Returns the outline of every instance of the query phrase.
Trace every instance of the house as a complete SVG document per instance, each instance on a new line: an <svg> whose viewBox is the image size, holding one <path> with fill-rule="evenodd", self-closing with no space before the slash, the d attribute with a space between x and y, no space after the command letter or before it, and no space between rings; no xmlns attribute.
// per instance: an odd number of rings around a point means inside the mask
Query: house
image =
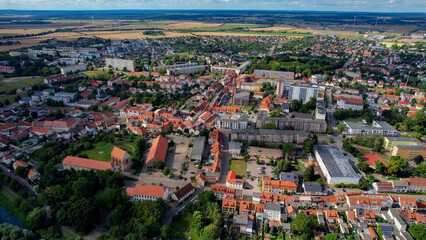
<svg viewBox="0 0 426 240"><path fill-rule="evenodd" d="M196 187L204 187L206 182L206 179L204 174L203 173L199 173L198 175L197 173L195 184Z"/></svg>
<svg viewBox="0 0 426 240"><path fill-rule="evenodd" d="M426 192L426 179L424 178L406 178L400 180L404 180L408 182L408 191L417 192Z"/></svg>
<svg viewBox="0 0 426 240"><path fill-rule="evenodd" d="M148 185L136 184L135 187L130 187L126 188L127 195L131 197L133 202L134 201L142 201L146 200L155 201L160 198L164 200L168 200L168 188L163 186Z"/></svg>
<svg viewBox="0 0 426 240"><path fill-rule="evenodd" d="M8 154L4 156L3 155L2 162L7 165L8 165L14 162L15 161L15 157L13 155L9 154Z"/></svg>
<svg viewBox="0 0 426 240"><path fill-rule="evenodd" d="M66 156L68 157L65 157L62 163L64 169L69 170L72 168L78 171L79 170L83 170L92 171L90 170L97 171L103 171L108 169L112 170L112 166L110 162L108 162L96 160L89 159L70 156Z"/></svg>
<svg viewBox="0 0 426 240"><path fill-rule="evenodd" d="M111 164L113 168L114 171L126 171L131 168L132 164L131 156L125 151L115 146L114 146L112 151L111 154Z"/></svg>
<svg viewBox="0 0 426 240"><path fill-rule="evenodd" d="M237 202L236 200L232 198L227 197L222 200L222 213L225 214L231 214L229 213L235 214L236 212L237 206Z"/></svg>
<svg viewBox="0 0 426 240"><path fill-rule="evenodd" d="M248 224L248 215L235 215L233 218L232 226L233 228L234 229L240 233L246 233L246 229Z"/></svg>
<svg viewBox="0 0 426 240"><path fill-rule="evenodd" d="M263 191L266 192L277 193L281 193L281 194L285 192L297 191L297 185L292 181L286 181L276 180L272 180L270 176L264 176L263 179L262 183L263 187Z"/></svg>
<svg viewBox="0 0 426 240"><path fill-rule="evenodd" d="M194 185L193 187L192 183L189 183L187 184L173 193L171 196L171 197L174 201L181 202L191 195L195 190Z"/></svg>
<svg viewBox="0 0 426 240"><path fill-rule="evenodd" d="M29 166L26 162L19 160L18 160L14 162L13 165L14 170L18 169L16 168L19 167L23 167L25 168Z"/></svg>
<svg viewBox="0 0 426 240"><path fill-rule="evenodd" d="M240 156L241 152L241 143L239 142L230 141L228 145L229 145L229 153L233 156Z"/></svg>
<svg viewBox="0 0 426 240"><path fill-rule="evenodd" d="M325 196L327 195L327 191L324 191L323 187L318 183L308 182L304 182L302 185L302 186L304 190L304 194L308 195L317 196Z"/></svg>
<svg viewBox="0 0 426 240"><path fill-rule="evenodd" d="M237 179L236 176L236 172L231 170L230 172L229 170L226 180L226 187L236 188L239 189L243 189L244 185L244 180L242 179Z"/></svg>
<svg viewBox="0 0 426 240"><path fill-rule="evenodd" d="M337 107L341 109L347 109L358 110L362 110L364 106L363 101L362 99L357 99L344 97L342 96L338 96L337 98L336 96L337 103Z"/></svg>
<svg viewBox="0 0 426 240"><path fill-rule="evenodd" d="M151 146L146 162L146 166L149 168L154 168L154 165L155 161L159 160L165 162L166 154L167 156L168 141L167 139L160 135L154 139Z"/></svg>
<svg viewBox="0 0 426 240"><path fill-rule="evenodd" d="M41 177L40 173L37 171L33 169L31 169L28 174L27 176L28 178L31 182L38 181Z"/></svg>
<svg viewBox="0 0 426 240"><path fill-rule="evenodd" d="M225 186L221 185L211 185L211 189L210 189L219 200L223 200L226 197L234 198L236 189L232 188L229 188Z"/></svg>

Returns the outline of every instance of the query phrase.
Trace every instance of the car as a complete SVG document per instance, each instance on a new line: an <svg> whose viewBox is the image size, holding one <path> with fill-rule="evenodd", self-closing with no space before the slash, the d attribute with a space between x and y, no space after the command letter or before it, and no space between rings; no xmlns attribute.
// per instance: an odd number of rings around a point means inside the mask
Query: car
<svg viewBox="0 0 426 240"><path fill-rule="evenodd" d="M191 172L191 174L195 174L195 172Z"/></svg>
<svg viewBox="0 0 426 240"><path fill-rule="evenodd" d="M186 181L187 179L185 176L184 180Z"/></svg>
<svg viewBox="0 0 426 240"><path fill-rule="evenodd" d="M333 192L335 192L335 190L333 189L330 190Z"/></svg>
<svg viewBox="0 0 426 240"><path fill-rule="evenodd" d="M344 189L341 190L344 192L346 192L346 190Z"/></svg>

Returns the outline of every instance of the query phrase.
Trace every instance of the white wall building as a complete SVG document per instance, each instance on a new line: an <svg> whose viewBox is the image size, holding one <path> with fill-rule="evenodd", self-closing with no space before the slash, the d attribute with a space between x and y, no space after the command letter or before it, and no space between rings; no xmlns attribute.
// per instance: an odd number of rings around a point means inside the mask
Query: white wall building
<svg viewBox="0 0 426 240"><path fill-rule="evenodd" d="M131 197L133 201L141 201L146 200L155 201L160 198L167 200L168 198L168 188L163 186L146 185L136 184L136 186L132 188L133 187L128 187L126 190L127 194Z"/></svg>
<svg viewBox="0 0 426 240"><path fill-rule="evenodd" d="M110 66L114 69L122 70L123 68L127 68L128 71L134 72L136 69L136 64L135 60L118 59L108 58L106 60L106 67Z"/></svg>

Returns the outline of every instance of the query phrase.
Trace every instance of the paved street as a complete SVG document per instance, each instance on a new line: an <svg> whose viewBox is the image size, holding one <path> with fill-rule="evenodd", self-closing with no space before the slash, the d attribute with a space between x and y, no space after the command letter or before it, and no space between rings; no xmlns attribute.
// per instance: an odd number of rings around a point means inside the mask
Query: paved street
<svg viewBox="0 0 426 240"><path fill-rule="evenodd" d="M35 190L31 184L30 184L24 179L18 176L13 173L8 171L10 169L8 169L2 165L0 165L0 169L9 176L15 179L16 180L28 189L33 195L38 196L38 194Z"/></svg>
<svg viewBox="0 0 426 240"><path fill-rule="evenodd" d="M223 136L223 156L222 161L221 174L220 178L219 183L224 184L226 183L226 177L230 167L230 157L231 157L229 153L229 135L231 131L227 129L218 129L222 132Z"/></svg>

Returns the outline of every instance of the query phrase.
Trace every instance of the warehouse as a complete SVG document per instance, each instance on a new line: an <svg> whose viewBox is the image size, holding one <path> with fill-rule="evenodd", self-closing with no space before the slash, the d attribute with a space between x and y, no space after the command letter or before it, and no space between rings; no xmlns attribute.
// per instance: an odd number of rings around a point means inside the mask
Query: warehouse
<svg viewBox="0 0 426 240"><path fill-rule="evenodd" d="M191 154L191 159L198 160L202 160L202 158L204 153L205 145L205 137L203 136L201 137L196 137L194 140L194 142Z"/></svg>
<svg viewBox="0 0 426 240"><path fill-rule="evenodd" d="M360 178L352 167L349 162L343 154L338 147L334 146L322 145L317 145L314 149L315 156L319 164L321 169L330 185L333 185L341 183L350 184L358 184Z"/></svg>

